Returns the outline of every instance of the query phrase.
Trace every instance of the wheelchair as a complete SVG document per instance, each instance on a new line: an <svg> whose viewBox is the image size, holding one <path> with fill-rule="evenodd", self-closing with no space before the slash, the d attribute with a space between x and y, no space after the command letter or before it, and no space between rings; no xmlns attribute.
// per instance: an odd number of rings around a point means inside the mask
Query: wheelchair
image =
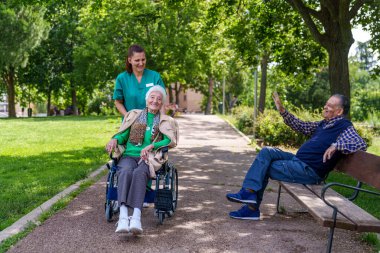
<svg viewBox="0 0 380 253"><path fill-rule="evenodd" d="M149 203L154 203L154 215L159 218L159 223L163 224L165 217L171 217L174 213L177 207L178 199L178 172L174 165L167 160L156 173L156 177L152 181L156 183L153 187L147 186L144 202ZM117 200L117 184L118 180L117 176L118 166L117 168L118 159L114 158L110 153L111 165L108 162L106 165L109 171L107 176L106 189L105 214L106 219L108 222L112 222L112 216L120 211L119 210ZM165 147L163 149L163 153L167 153L169 148Z"/></svg>

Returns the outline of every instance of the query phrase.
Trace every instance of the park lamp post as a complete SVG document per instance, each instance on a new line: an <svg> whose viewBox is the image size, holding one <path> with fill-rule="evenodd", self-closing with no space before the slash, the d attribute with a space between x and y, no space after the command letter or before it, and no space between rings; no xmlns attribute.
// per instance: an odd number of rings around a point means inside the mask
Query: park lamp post
<svg viewBox="0 0 380 253"><path fill-rule="evenodd" d="M222 109L222 113L224 116L225 112L225 75L223 70L223 81L222 92L223 96L222 105L223 106ZM221 60L219 60L218 63L220 65L225 65L225 62Z"/></svg>

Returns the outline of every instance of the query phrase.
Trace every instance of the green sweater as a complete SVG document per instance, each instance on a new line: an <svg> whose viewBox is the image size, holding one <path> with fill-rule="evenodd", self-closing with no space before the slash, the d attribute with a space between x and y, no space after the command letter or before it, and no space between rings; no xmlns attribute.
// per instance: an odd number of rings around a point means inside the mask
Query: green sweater
<svg viewBox="0 0 380 253"><path fill-rule="evenodd" d="M155 115L151 113L148 113L147 120L147 129L145 132L144 139L142 145L138 146L132 144L129 140L130 128L129 128L123 132L116 135L113 138L117 140L118 144L121 145L126 144L126 148L122 156L140 157L141 150L145 148L147 146L151 144L151 141L153 121ZM170 139L165 135L163 133L163 137L162 140L153 144L155 150L164 146L166 146L170 143Z"/></svg>

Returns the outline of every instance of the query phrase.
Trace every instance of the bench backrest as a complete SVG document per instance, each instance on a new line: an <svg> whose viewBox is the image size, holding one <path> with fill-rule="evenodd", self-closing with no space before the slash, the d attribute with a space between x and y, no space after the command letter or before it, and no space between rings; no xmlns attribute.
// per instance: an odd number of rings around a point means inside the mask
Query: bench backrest
<svg viewBox="0 0 380 253"><path fill-rule="evenodd" d="M347 155L337 164L336 169L350 175L360 181L367 184L372 186L380 190L380 157L363 151L358 151L354 153Z"/></svg>

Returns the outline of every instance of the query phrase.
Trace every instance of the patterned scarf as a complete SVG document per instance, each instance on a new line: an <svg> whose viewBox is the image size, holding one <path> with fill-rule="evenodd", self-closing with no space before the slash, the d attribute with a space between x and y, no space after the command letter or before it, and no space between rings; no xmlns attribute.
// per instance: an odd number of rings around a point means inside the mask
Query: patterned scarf
<svg viewBox="0 0 380 253"><path fill-rule="evenodd" d="M137 146L138 146L142 145L147 128L147 124L148 108L145 108L141 113L139 116L132 125L131 127L129 139L131 143ZM162 140L162 135L159 131L160 113L158 112L154 117L153 122L151 139L150 141L152 144L155 140L157 142L161 140Z"/></svg>

